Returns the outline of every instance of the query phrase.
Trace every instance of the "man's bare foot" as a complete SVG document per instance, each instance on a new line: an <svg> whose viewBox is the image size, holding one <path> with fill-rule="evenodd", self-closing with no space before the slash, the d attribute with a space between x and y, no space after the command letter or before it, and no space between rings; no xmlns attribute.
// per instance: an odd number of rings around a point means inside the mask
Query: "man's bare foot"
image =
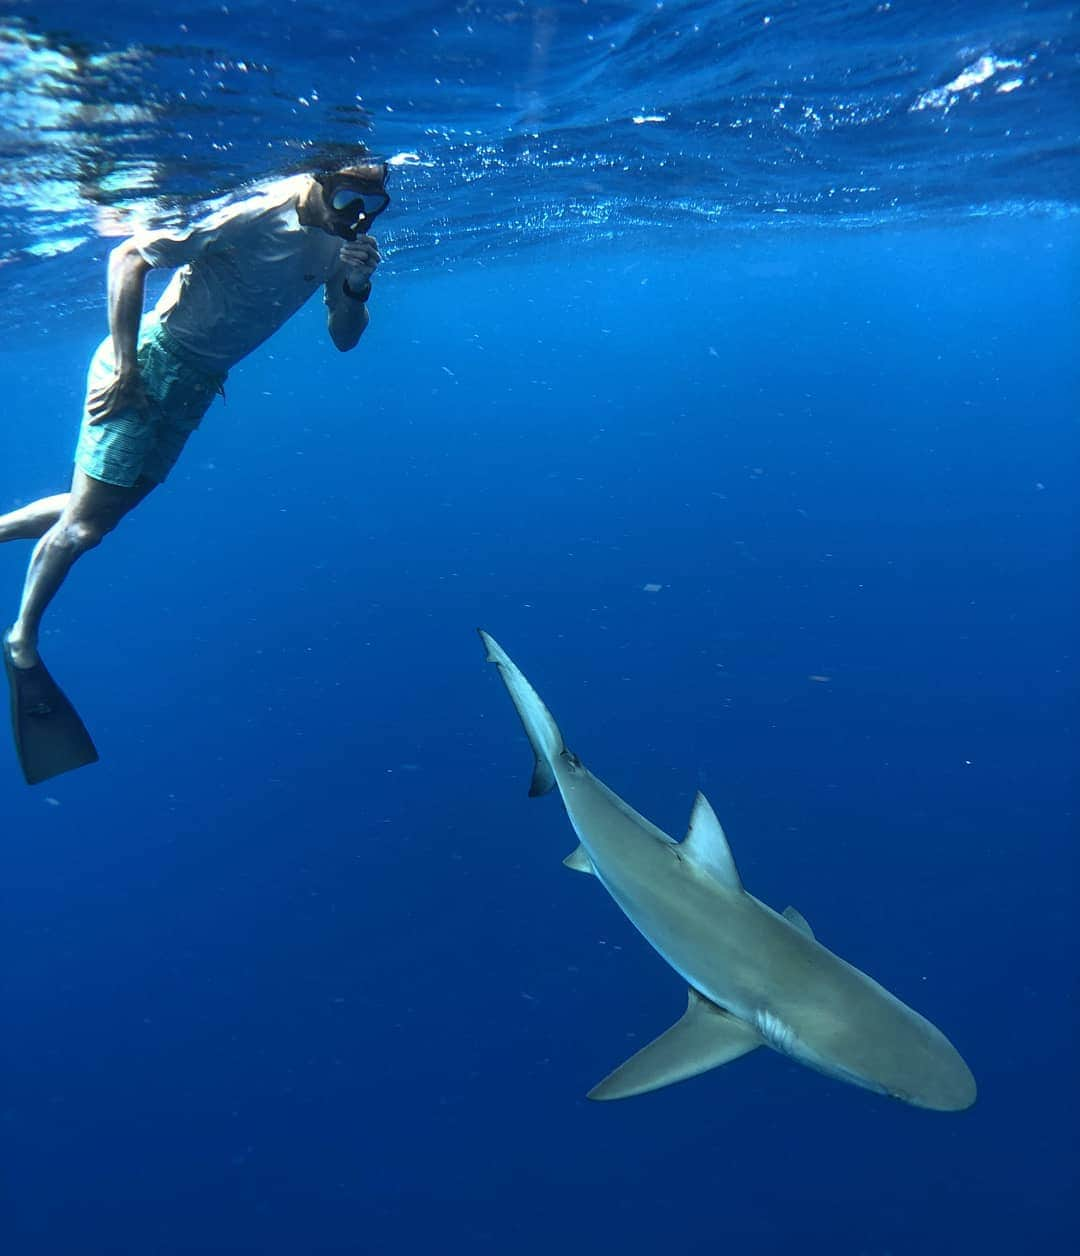
<svg viewBox="0 0 1080 1256"><path fill-rule="evenodd" d="M36 646L15 638L10 630L3 638L4 649L14 666L20 669L31 669L41 661Z"/></svg>

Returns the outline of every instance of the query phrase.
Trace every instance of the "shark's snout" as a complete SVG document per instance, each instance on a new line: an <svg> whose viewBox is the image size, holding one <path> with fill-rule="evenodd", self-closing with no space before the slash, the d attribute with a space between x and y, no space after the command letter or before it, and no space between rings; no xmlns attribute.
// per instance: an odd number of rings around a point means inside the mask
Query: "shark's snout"
<svg viewBox="0 0 1080 1256"><path fill-rule="evenodd" d="M938 1061L938 1065L931 1076L926 1077L916 1093L911 1095L897 1094L897 1097L924 1108L945 1112L960 1111L972 1106L977 1096L977 1085L971 1070L957 1051L949 1045L949 1053Z"/></svg>

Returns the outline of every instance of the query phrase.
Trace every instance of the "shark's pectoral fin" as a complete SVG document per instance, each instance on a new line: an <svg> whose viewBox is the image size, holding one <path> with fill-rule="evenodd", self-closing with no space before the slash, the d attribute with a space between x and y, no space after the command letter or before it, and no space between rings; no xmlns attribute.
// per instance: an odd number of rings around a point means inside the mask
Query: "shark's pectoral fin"
<svg viewBox="0 0 1080 1256"><path fill-rule="evenodd" d="M695 864L728 888L740 892L743 888L728 842L718 819L704 795L699 791L696 796L687 833L683 841L677 848L681 857Z"/></svg>
<svg viewBox="0 0 1080 1256"><path fill-rule="evenodd" d="M785 919L797 929L808 937L814 939L814 933L803 915L794 907L789 905L785 908L781 914Z"/></svg>
<svg viewBox="0 0 1080 1256"><path fill-rule="evenodd" d="M648 1092L697 1075L733 1060L761 1045L763 1040L754 1029L701 996L691 987L687 1010L678 1022L615 1070L589 1092L587 1098L594 1100L614 1100Z"/></svg>
<svg viewBox="0 0 1080 1256"><path fill-rule="evenodd" d="M564 866L573 870L589 874L595 875L595 870L590 859L583 846L579 844L563 861Z"/></svg>

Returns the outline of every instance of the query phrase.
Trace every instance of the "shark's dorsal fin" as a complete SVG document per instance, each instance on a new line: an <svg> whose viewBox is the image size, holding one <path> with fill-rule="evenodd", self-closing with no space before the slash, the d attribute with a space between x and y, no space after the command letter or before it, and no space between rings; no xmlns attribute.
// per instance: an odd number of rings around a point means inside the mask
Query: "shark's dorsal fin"
<svg viewBox="0 0 1080 1256"><path fill-rule="evenodd" d="M595 871L590 859L583 846L579 844L563 861L564 866L573 870L589 874L595 875Z"/></svg>
<svg viewBox="0 0 1080 1256"><path fill-rule="evenodd" d="M762 1044L762 1038L753 1028L703 997L690 987L687 1010L679 1021L623 1064L589 1092L588 1098L595 1100L615 1100L647 1092L692 1077L733 1060Z"/></svg>
<svg viewBox="0 0 1080 1256"><path fill-rule="evenodd" d="M728 888L740 891L743 887L728 842L718 819L704 795L699 791L696 796L687 833L678 849L681 857L687 859L709 873Z"/></svg>
<svg viewBox="0 0 1080 1256"><path fill-rule="evenodd" d="M794 907L789 905L785 908L781 914L787 921L797 929L808 937L814 939L814 933L803 915Z"/></svg>

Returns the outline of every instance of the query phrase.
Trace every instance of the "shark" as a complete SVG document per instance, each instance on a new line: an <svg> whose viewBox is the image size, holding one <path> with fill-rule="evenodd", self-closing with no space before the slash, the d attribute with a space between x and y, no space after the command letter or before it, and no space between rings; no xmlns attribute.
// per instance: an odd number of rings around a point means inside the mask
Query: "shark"
<svg viewBox="0 0 1080 1256"><path fill-rule="evenodd" d="M976 1082L963 1057L939 1029L863 972L825 947L795 907L777 912L745 890L721 823L701 791L696 795L686 836L678 842L654 825L592 774L566 745L555 720L529 681L491 635L479 628L489 662L496 665L535 754L530 796L558 791L579 844L563 862L571 869L595 877L638 931L687 985L688 1004L680 1019L587 1092L590 1099L604 1101L640 1095L702 1074L764 1046L826 1075L924 1109L949 1112L967 1109L976 1099Z"/></svg>

